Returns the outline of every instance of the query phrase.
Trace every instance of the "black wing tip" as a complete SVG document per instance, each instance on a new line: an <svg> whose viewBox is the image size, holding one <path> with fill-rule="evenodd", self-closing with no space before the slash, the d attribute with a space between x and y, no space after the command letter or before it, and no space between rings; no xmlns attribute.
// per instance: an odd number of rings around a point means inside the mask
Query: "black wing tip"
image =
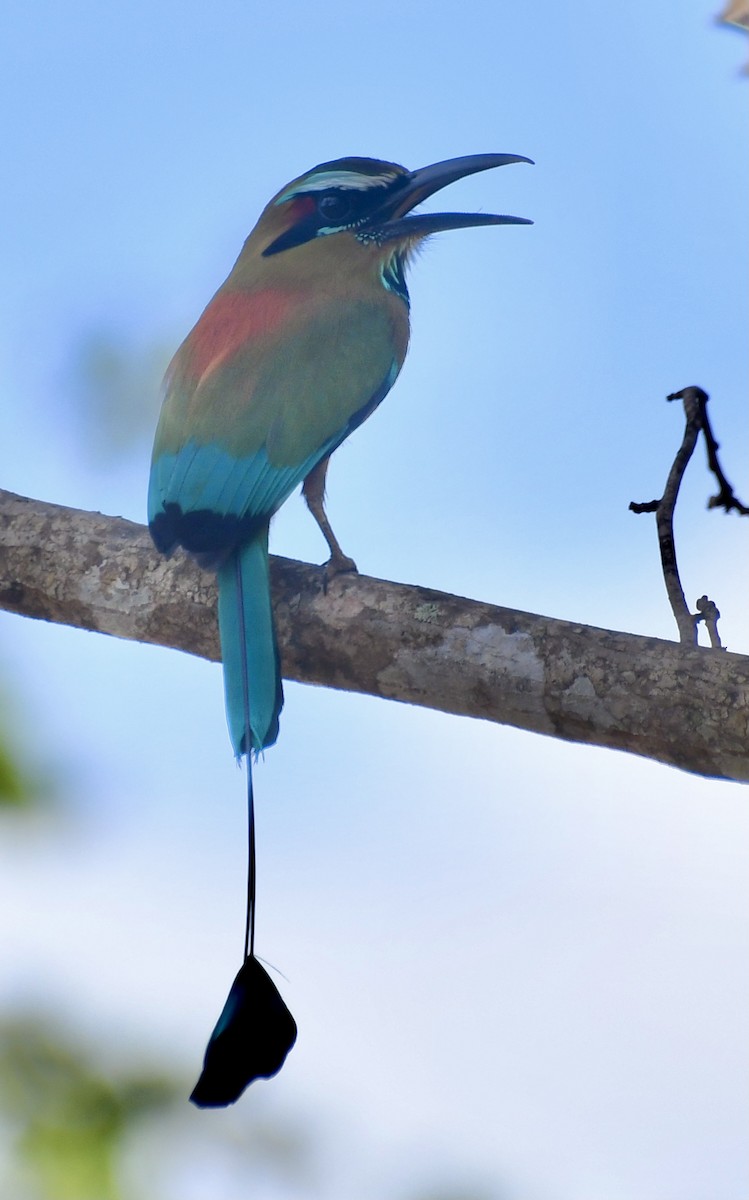
<svg viewBox="0 0 749 1200"><path fill-rule="evenodd" d="M167 510L161 510L149 521L149 531L153 542L157 550L169 558L178 544L174 532L174 522ZM171 505L167 507L179 507Z"/></svg>
<svg viewBox="0 0 749 1200"><path fill-rule="evenodd" d="M268 516L239 516L235 514L223 514L205 509L184 512L177 502L166 502L151 520L149 527L152 539L157 549L168 557L180 545L203 567L210 569L218 568L238 545L250 540L268 520Z"/></svg>

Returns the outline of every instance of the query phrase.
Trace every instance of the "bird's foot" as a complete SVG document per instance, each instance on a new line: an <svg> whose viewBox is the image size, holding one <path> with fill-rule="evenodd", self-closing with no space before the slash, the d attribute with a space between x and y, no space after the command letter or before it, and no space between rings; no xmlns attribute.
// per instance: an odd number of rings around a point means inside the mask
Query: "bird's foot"
<svg viewBox="0 0 749 1200"><path fill-rule="evenodd" d="M329 585L334 578L342 574L355 574L359 572L356 564L353 559L345 555L341 552L334 552L328 561L324 564L323 571L323 591L327 592Z"/></svg>

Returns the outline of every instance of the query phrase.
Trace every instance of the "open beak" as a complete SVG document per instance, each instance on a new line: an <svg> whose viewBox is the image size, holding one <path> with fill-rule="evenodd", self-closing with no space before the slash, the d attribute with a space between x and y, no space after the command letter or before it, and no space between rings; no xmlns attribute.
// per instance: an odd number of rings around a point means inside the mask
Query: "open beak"
<svg viewBox="0 0 749 1200"><path fill-rule="evenodd" d="M439 190L467 175L517 162L533 163L529 158L510 154L486 154L454 158L413 171L406 178L405 185L396 191L371 219L371 225L377 232L378 241L382 242L410 237L420 237L447 230L477 226L504 224L533 224L529 219L504 215L460 213L432 213L409 215L412 209Z"/></svg>

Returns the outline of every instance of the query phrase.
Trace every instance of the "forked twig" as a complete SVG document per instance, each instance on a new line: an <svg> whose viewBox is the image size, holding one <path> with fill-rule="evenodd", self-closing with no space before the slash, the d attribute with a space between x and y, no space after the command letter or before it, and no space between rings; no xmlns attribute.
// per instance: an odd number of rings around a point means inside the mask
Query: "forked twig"
<svg viewBox="0 0 749 1200"><path fill-rule="evenodd" d="M673 517L681 481L696 444L700 431L704 432L707 447L708 465L718 481L719 493L708 500L708 508L722 507L726 512L734 510L743 515L749 514L749 509L737 499L720 466L717 455L719 445L713 434L707 414L708 394L699 387L691 386L669 395L667 401L682 399L686 420L686 426L682 442L670 471L662 499L644 503L630 502L629 509L636 513L655 512L664 581L682 644L697 645L697 624L705 620L712 648L722 649L717 627L720 612L714 602L704 595L696 602L697 612L693 614L689 611L680 579L677 565L673 526Z"/></svg>

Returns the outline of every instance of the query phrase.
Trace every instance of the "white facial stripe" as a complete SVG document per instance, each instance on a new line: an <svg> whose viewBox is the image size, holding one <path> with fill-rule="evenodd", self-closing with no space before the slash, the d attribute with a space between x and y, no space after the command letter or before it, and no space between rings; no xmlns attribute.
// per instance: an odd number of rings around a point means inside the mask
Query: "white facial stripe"
<svg viewBox="0 0 749 1200"><path fill-rule="evenodd" d="M362 174L350 171L336 172L330 171L316 174L294 186L282 194L276 201L277 205L286 202L300 194L338 188L345 190L361 190L378 187L384 188L390 185L398 176L394 173L387 173L379 175Z"/></svg>

